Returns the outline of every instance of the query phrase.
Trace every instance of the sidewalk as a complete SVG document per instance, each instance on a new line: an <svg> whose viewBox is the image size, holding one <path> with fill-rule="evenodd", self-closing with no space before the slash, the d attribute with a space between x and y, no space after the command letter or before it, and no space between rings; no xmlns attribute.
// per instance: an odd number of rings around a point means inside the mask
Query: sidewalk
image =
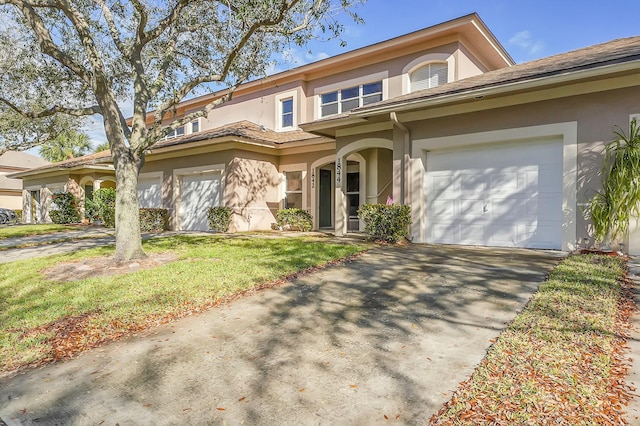
<svg viewBox="0 0 640 426"><path fill-rule="evenodd" d="M33 236L11 238L0 240L0 263L7 263L15 261L29 259L37 257L68 253L80 250L115 244L115 230L101 227L88 227L84 230L60 232ZM159 233L142 233L142 240L172 236L187 233L176 231L166 231ZM6 247L19 247L4 249Z"/></svg>
<svg viewBox="0 0 640 426"><path fill-rule="evenodd" d="M7 247L24 246L48 244L55 241L90 238L101 238L113 237L115 230L102 227L87 226L80 229L71 231L57 232L47 234L10 238L0 239L0 249Z"/></svg>

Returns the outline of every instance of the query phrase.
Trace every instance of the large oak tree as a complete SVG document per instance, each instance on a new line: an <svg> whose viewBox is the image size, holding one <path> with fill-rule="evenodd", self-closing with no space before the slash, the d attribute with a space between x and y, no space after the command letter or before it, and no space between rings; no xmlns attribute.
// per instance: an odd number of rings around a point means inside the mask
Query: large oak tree
<svg viewBox="0 0 640 426"><path fill-rule="evenodd" d="M116 262L144 256L141 245L136 189L139 172L144 163L146 149L173 130L210 112L231 98L236 87L249 79L264 76L275 52L283 51L290 44L304 45L312 37L338 37L343 29L336 17L339 12L346 12L358 21L352 7L364 0L96 0L0 0L0 21L7 24L0 32L0 111L10 112L43 125L62 115L73 117L101 114L114 162L117 189L116 210ZM225 96L217 97L201 109L167 123L178 103L190 96L222 90ZM134 111L128 120L123 111L125 104ZM147 119L152 114L151 126Z"/></svg>

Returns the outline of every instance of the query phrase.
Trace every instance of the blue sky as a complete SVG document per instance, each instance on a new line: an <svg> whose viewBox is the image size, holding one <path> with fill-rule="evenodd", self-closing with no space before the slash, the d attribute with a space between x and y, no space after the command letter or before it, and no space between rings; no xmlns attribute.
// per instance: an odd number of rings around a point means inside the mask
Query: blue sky
<svg viewBox="0 0 640 426"><path fill-rule="evenodd" d="M341 48L338 40L310 43L307 49L290 50L280 61L286 60L293 67L342 53L438 24L476 11L488 27L517 63L524 62L624 37L640 35L640 0L575 1L569 0L429 0L369 0L355 10L365 20L365 24L354 24L347 15L338 18L347 26L343 38L348 45ZM106 140L100 119L94 119L85 129L95 144ZM281 63L272 71L280 71L289 67Z"/></svg>
<svg viewBox="0 0 640 426"><path fill-rule="evenodd" d="M333 55L418 30L471 13L476 12L515 60L519 63L608 41L618 38L640 35L640 0L577 1L573 0L484 0L369 0L356 11L366 20L364 25L349 24L344 38L348 42L346 49L340 48L337 42L318 43L311 46L315 55ZM345 17L342 22L348 23Z"/></svg>

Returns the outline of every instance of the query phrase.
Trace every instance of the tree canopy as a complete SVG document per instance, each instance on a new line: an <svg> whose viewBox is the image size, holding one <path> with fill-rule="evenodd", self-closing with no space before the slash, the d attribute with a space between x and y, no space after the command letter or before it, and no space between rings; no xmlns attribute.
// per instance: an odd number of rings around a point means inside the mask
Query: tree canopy
<svg viewBox="0 0 640 426"><path fill-rule="evenodd" d="M110 0L76 1L58 0L0 0L0 22L6 23L0 31L0 78L3 82L0 106L27 119L48 121L63 115L74 117L101 115L111 148L116 174L118 219L116 223L116 261L143 256L139 237L138 204L136 192L137 176L144 162L145 149L173 130L199 117L207 116L213 109L229 100L238 86L251 79L264 76L272 61L273 54L292 44L303 46L309 39L339 37L344 28L337 18L342 11L359 21L353 7L365 0L132 0L128 1ZM187 97L215 92L220 93L205 106L184 116L174 116L178 104Z"/></svg>
<svg viewBox="0 0 640 426"><path fill-rule="evenodd" d="M90 152L92 147L88 135L74 130L68 130L60 133L55 139L44 142L40 147L39 153L41 157L50 162L57 162L86 155Z"/></svg>

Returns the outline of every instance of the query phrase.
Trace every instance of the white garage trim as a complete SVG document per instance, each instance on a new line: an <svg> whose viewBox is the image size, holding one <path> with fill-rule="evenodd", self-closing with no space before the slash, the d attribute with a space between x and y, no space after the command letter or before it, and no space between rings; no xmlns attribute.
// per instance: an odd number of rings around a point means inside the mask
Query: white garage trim
<svg viewBox="0 0 640 426"><path fill-rule="evenodd" d="M422 194L426 194L426 157L428 150L449 149L466 147L471 148L475 145L482 145L512 143L521 143L525 144L529 141L554 138L561 138L563 145L563 157L562 184L563 188L562 201L562 250L572 250L576 248L576 227L577 209L576 202L577 180L577 122L568 122L545 125L516 128L435 138L414 140L412 149L411 174L412 178L411 187L412 194L421 196L412 197L412 219L411 234L415 242L425 242L426 228L426 201Z"/></svg>
<svg viewBox="0 0 640 426"><path fill-rule="evenodd" d="M216 164L214 165L210 165L195 167L175 169L173 171L173 180L172 203L174 207L174 213L173 217L174 225L174 229L181 229L180 216L181 185L184 176L203 174L209 173L213 174L216 173L220 174L220 196L222 197L224 193L225 181L225 177L224 172L225 168L225 164ZM222 204L225 203L221 200Z"/></svg>

